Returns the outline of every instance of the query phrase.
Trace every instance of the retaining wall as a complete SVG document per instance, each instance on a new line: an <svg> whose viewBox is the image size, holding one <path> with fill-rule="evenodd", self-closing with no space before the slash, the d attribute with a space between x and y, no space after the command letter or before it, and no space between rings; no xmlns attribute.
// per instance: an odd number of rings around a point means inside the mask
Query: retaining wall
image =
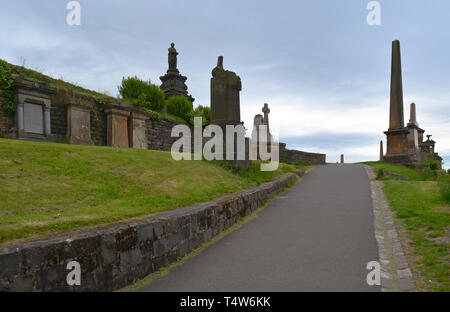
<svg viewBox="0 0 450 312"><path fill-rule="evenodd" d="M294 164L297 163L302 162L306 162L313 165L318 165L325 164L326 160L326 155L324 154L314 153L310 153L296 150L280 149L280 160L285 162Z"/></svg>
<svg viewBox="0 0 450 312"><path fill-rule="evenodd" d="M25 243L7 247L0 247L0 291L111 291L119 289L153 272L185 255L220 232L234 224L241 218L256 210L266 200L283 190L289 182L295 180L295 174L287 174L274 181L262 184L254 188L211 201L159 214L143 219L111 225L95 229L74 232L39 241ZM72 261L80 262L81 269L81 286L68 286L66 280L68 272L67 264Z"/></svg>

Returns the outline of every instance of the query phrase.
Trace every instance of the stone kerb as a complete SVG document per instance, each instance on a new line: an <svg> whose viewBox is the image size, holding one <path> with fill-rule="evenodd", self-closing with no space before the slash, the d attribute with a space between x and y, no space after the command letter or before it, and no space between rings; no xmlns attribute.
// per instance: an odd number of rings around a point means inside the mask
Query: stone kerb
<svg viewBox="0 0 450 312"><path fill-rule="evenodd" d="M137 279L142 278L149 274L187 254L220 232L234 224L241 218L256 210L263 202L284 189L295 178L295 174L287 174L274 181L262 184L254 188L211 201L159 214L142 219L59 235L48 239L20 244L8 247L0 247L0 291L110 291L122 288ZM68 272L67 265L71 261L80 262L81 272L81 286L68 286L66 280Z"/></svg>

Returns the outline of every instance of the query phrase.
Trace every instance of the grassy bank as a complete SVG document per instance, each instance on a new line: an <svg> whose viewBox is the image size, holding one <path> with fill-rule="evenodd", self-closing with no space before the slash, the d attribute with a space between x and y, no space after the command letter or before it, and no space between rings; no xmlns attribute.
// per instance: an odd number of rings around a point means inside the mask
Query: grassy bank
<svg viewBox="0 0 450 312"><path fill-rule="evenodd" d="M380 169L386 169L393 173L409 177L410 181L393 180L389 178L382 178L384 186L384 191L392 209L396 213L398 229L405 230L406 241L403 241L409 259L413 269L418 276L417 285L420 291L450 291L450 257L449 253L450 239L450 211L448 203L440 192L439 183L436 179L432 179L429 174L423 174L411 169L401 166L376 162L366 163L373 166L375 173Z"/></svg>
<svg viewBox="0 0 450 312"><path fill-rule="evenodd" d="M0 139L0 243L4 244L19 239L28 239L89 226L103 224L178 208L209 200L244 189L252 187L286 172L294 172L295 166L282 165L277 172L266 173L258 171L250 171L237 174L220 166L204 161L174 161L168 152L59 144Z"/></svg>

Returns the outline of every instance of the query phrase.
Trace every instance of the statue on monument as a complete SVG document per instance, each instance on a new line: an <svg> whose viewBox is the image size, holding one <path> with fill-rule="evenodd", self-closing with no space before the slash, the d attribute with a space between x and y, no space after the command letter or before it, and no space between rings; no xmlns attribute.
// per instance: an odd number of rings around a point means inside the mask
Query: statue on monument
<svg viewBox="0 0 450 312"><path fill-rule="evenodd" d="M168 61L169 67L168 72L178 72L177 65L177 57L178 53L175 48L175 44L173 43L171 43L171 47L167 50L169 51L168 56Z"/></svg>

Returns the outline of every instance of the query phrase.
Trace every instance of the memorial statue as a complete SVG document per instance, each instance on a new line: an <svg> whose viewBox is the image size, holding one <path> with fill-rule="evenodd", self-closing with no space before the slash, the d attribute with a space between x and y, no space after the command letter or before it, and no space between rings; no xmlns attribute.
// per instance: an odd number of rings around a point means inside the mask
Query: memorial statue
<svg viewBox="0 0 450 312"><path fill-rule="evenodd" d="M168 59L169 67L168 72L173 71L178 72L177 67L177 57L178 53L175 48L175 44L173 43L171 43L171 47L167 50L169 51L168 55Z"/></svg>

